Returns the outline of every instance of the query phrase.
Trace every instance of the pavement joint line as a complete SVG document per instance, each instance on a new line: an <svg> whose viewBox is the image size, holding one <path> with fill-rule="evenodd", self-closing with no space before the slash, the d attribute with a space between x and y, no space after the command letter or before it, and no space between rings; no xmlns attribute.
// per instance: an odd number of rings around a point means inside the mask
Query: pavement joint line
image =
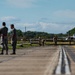
<svg viewBox="0 0 75 75"><path fill-rule="evenodd" d="M26 55L30 53L35 51L36 50L32 50L26 53L15 56L14 55L10 55L10 56L14 56L5 60L0 61L0 63L2 63L8 61L9 61L18 57L20 57L24 55ZM3 56L2 54L1 56ZM7 56L7 55L6 54L6 56Z"/></svg>
<svg viewBox="0 0 75 75"><path fill-rule="evenodd" d="M18 57L20 57L24 55L25 54L20 54L22 55L14 56L5 60L0 61L0 63L2 63L8 61L9 61Z"/></svg>
<svg viewBox="0 0 75 75"><path fill-rule="evenodd" d="M17 56L9 55L14 57L12 57L1 61L0 62L1 63L12 60L18 57L21 57L26 54L22 54Z"/></svg>

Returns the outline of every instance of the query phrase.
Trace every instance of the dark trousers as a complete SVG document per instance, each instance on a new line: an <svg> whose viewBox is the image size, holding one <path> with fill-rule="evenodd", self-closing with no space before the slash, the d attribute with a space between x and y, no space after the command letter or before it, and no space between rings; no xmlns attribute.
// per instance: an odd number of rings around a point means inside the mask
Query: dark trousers
<svg viewBox="0 0 75 75"><path fill-rule="evenodd" d="M55 41L55 45L57 45L57 41Z"/></svg>
<svg viewBox="0 0 75 75"><path fill-rule="evenodd" d="M16 47L17 41L13 41L12 45L13 53L14 55L16 52Z"/></svg>
<svg viewBox="0 0 75 75"><path fill-rule="evenodd" d="M3 55L4 51L5 50L6 50L6 54L8 54L8 40L7 39L3 39L2 42L2 52L1 52Z"/></svg>

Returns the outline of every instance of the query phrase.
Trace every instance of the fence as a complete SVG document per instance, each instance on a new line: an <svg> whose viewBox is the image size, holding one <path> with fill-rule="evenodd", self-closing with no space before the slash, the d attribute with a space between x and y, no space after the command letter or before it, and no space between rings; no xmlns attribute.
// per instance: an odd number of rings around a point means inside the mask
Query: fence
<svg viewBox="0 0 75 75"><path fill-rule="evenodd" d="M55 41L52 39L44 39L42 40L41 41L41 45L75 45L75 40L63 40L59 39ZM31 42L29 43L34 44L40 44L39 40L37 39L33 39L29 41Z"/></svg>

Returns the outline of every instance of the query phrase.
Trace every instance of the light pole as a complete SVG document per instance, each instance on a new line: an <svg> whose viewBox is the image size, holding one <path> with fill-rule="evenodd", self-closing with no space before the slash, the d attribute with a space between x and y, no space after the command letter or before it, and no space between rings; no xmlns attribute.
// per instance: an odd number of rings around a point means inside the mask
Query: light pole
<svg viewBox="0 0 75 75"><path fill-rule="evenodd" d="M26 31L26 25L25 27L25 33Z"/></svg>

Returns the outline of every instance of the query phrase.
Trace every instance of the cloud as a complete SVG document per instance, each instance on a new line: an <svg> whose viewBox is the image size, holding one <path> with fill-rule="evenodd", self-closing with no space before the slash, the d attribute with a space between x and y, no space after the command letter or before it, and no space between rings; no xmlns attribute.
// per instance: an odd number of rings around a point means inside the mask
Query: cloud
<svg viewBox="0 0 75 75"><path fill-rule="evenodd" d="M75 25L73 24L69 24L57 23L47 23L41 22L40 25L42 26L42 30L47 31L45 32L56 33L65 33L69 30L73 28Z"/></svg>
<svg viewBox="0 0 75 75"><path fill-rule="evenodd" d="M8 22L19 22L21 20L17 18L12 16L8 16L0 18L0 21L3 22L3 21Z"/></svg>
<svg viewBox="0 0 75 75"><path fill-rule="evenodd" d="M67 24L63 23L51 23L43 22L39 22L37 23L18 23L16 24L16 28L21 29L23 31L25 31L25 26L26 28L26 30L29 31L39 31L43 32L44 30L44 32L53 33L65 33L69 30L73 28L74 28L74 24L69 24L65 23Z"/></svg>
<svg viewBox="0 0 75 75"><path fill-rule="evenodd" d="M37 0L6 0L9 4L17 7L26 8L31 7L35 5L36 1L39 1Z"/></svg>
<svg viewBox="0 0 75 75"><path fill-rule="evenodd" d="M21 23L17 23L16 22L15 27L22 30L23 31L25 31L25 26L28 32L30 30L31 31L35 31L36 27L35 29L36 24L34 23L23 23L19 22Z"/></svg>
<svg viewBox="0 0 75 75"><path fill-rule="evenodd" d="M44 18L40 21L33 23L25 23L23 22L18 18L11 16L6 16L8 17L4 17L0 18L0 22L2 22L4 21L8 24L7 25L9 28L10 30L10 26L8 26L12 23L14 23L14 24L17 30L18 29L22 29L20 30L25 31L25 27L26 27L26 31L39 31L43 32L44 30L44 32L53 33L65 33L69 30L75 27L75 22L50 22L44 21L48 19Z"/></svg>
<svg viewBox="0 0 75 75"><path fill-rule="evenodd" d="M14 23L16 28L18 29L22 29L20 30L25 31L25 27L26 27L26 31L39 31L43 32L44 30L44 32L53 33L65 33L69 30L75 27L75 22L68 22L70 23L66 22L44 22L46 21L42 22L44 21L41 22L41 21L34 23L25 23L21 21L17 18L12 16L8 16L6 17L2 17L0 20L1 22L5 21L7 24L9 28L10 30L10 26L9 25L12 23Z"/></svg>

